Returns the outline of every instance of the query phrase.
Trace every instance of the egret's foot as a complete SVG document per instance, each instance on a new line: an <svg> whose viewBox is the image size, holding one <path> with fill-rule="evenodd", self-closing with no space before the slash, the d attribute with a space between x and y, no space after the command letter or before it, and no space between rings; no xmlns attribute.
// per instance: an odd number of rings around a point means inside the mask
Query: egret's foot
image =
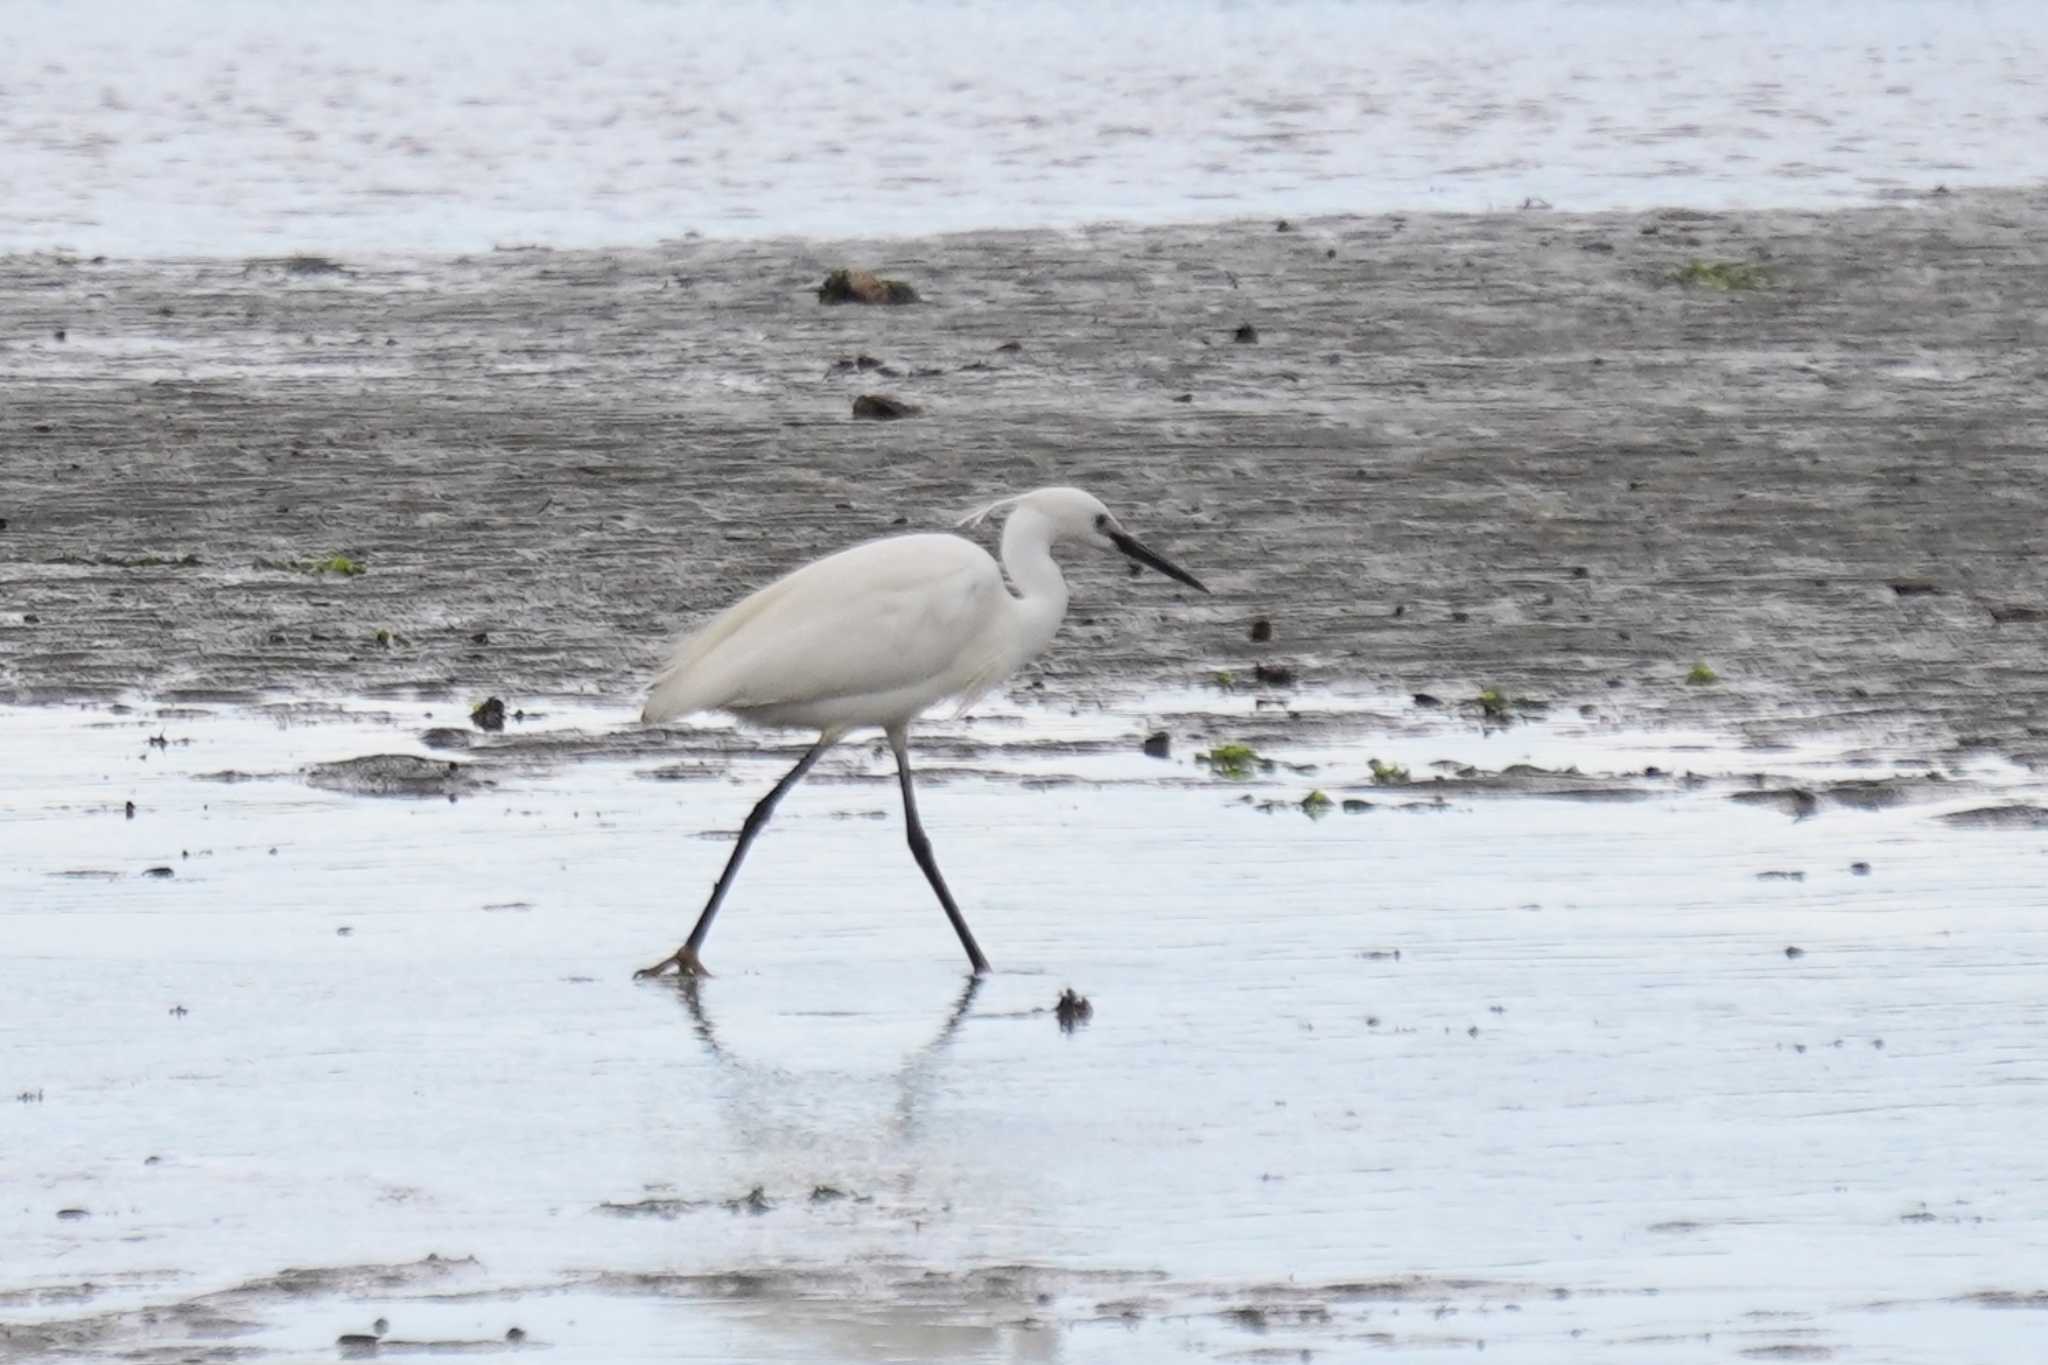
<svg viewBox="0 0 2048 1365"><path fill-rule="evenodd" d="M635 972L634 980L660 977L673 965L679 977L703 978L712 975L703 964L696 951L686 945L658 963Z"/></svg>

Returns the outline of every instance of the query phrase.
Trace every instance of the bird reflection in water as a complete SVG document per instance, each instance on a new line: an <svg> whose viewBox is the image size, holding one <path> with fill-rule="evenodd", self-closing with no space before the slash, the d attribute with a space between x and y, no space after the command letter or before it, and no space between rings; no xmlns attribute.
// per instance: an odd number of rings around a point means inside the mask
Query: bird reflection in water
<svg viewBox="0 0 2048 1365"><path fill-rule="evenodd" d="M916 1134L918 1108L942 1059L967 1018L986 978L980 975L970 975L956 994L934 1036L904 1058L892 1075L898 1091L894 1103L895 1133L901 1139ZM722 1043L705 998L716 989L706 978L692 975L673 976L674 994L688 1015L691 1030L709 1056L731 1079L749 1082L777 1081L778 1087L789 1079L784 1068L745 1060ZM744 1087L751 1092L757 1088L750 1084Z"/></svg>

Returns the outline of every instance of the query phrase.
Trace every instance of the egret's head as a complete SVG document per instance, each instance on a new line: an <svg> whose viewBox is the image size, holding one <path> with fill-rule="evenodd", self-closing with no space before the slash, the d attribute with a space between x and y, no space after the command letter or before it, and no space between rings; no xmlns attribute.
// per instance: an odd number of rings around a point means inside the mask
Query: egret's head
<svg viewBox="0 0 2048 1365"><path fill-rule="evenodd" d="M1081 541L1106 550L1115 550L1138 562L1205 593L1209 591L1198 579L1143 545L1130 534L1100 500L1081 489L1070 487L1049 487L990 504L967 519L963 524L975 524L993 512L1008 506L1012 517L1028 515L1043 522L1049 542Z"/></svg>

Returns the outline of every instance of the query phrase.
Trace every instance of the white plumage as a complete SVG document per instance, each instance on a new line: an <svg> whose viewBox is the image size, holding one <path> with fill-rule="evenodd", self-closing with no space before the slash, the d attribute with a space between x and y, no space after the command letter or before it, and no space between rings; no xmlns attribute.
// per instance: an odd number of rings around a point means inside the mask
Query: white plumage
<svg viewBox="0 0 2048 1365"><path fill-rule="evenodd" d="M868 542L809 563L741 600L680 641L652 688L642 719L655 724L706 711L723 711L749 722L815 729L820 740L751 813L728 862L685 946L640 975L655 975L672 965L689 975L703 972L697 951L748 847L781 797L836 740L857 727L878 726L887 733L897 760L911 848L953 924L976 972L988 967L937 869L917 814L908 755L908 727L913 718L943 700L964 708L1042 651L1056 633L1069 599L1065 581L1050 552L1057 542L1076 540L1119 551L1205 592L1199 581L1131 538L1097 499L1077 488L1049 488L990 504L966 520L971 524L1006 506L1000 564L974 542L949 534L910 534Z"/></svg>
<svg viewBox="0 0 2048 1365"><path fill-rule="evenodd" d="M1018 638L1011 618L1019 609L995 561L977 545L951 534L903 535L860 545L812 562L740 601L681 641L654 684L642 718L657 723L708 710L724 710L759 723L810 728L837 735L860 724L887 724L949 699L967 705L1027 660L1016 657Z"/></svg>

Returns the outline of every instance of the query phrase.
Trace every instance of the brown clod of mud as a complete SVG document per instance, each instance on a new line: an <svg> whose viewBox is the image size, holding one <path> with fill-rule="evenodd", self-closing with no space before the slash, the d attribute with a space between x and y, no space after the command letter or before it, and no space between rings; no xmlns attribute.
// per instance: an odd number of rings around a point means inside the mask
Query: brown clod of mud
<svg viewBox="0 0 2048 1365"><path fill-rule="evenodd" d="M908 305L919 302L919 296L911 284L898 280L881 278L864 269L838 269L831 272L817 291L818 302L826 304Z"/></svg>

